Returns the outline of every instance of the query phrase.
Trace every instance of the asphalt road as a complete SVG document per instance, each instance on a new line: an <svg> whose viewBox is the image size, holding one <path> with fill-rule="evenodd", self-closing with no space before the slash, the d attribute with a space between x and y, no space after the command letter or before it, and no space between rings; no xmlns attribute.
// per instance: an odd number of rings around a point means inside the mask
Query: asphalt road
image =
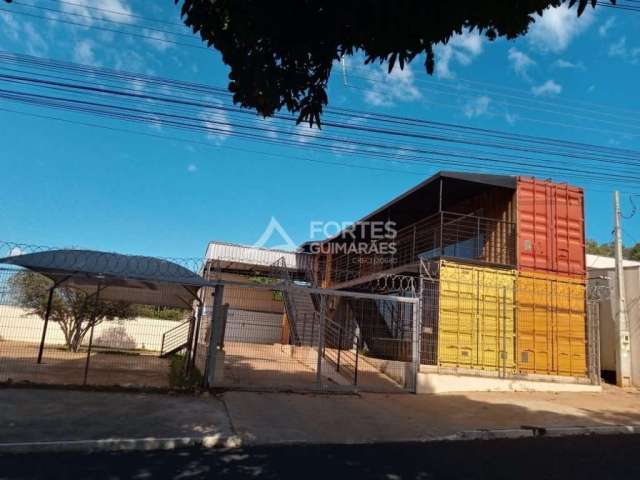
<svg viewBox="0 0 640 480"><path fill-rule="evenodd" d="M181 450L175 451L78 454L43 454L0 456L0 479L177 479L188 480L205 478L212 479L238 478L243 479L373 479L395 480L406 479L563 479L640 479L640 436L622 435L618 436L600 436L433 443L406 443L340 446L336 445L257 447L225 451Z"/></svg>

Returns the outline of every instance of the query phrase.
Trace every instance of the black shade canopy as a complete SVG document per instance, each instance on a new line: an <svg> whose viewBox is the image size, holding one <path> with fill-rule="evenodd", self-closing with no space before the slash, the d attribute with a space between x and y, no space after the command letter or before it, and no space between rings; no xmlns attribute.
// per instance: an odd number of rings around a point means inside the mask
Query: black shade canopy
<svg viewBox="0 0 640 480"><path fill-rule="evenodd" d="M202 277L188 269L172 262L152 257L126 255L95 251L70 249L72 250L52 250L0 258L0 263L16 265L46 276L61 286L78 289L90 294L95 293L97 288L101 288L100 298L107 300L171 307L189 308L197 296L198 289L209 284Z"/></svg>

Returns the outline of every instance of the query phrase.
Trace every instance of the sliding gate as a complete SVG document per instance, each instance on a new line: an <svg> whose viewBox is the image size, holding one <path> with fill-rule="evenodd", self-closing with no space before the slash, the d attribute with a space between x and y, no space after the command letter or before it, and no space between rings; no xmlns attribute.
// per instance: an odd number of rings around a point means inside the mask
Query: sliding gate
<svg viewBox="0 0 640 480"><path fill-rule="evenodd" d="M228 388L267 390L350 390L392 392L414 391L420 352L419 299L314 288L282 283L265 285L219 282L217 302L211 293L205 301L205 319L214 318L213 323L205 321L200 333L198 367L205 370L210 386ZM265 291L282 304L282 314L267 314L250 308L265 298ZM215 349L208 349L207 339L214 339ZM216 352L206 356L203 352Z"/></svg>

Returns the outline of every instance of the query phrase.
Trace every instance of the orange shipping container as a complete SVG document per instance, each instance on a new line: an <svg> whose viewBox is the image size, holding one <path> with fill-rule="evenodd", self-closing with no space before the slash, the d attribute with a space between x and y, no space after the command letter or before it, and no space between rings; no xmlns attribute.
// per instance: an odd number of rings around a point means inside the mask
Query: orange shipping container
<svg viewBox="0 0 640 480"><path fill-rule="evenodd" d="M554 275L519 272L516 282L517 305L516 309L517 339L517 359L519 372L526 373L577 376L587 376L586 342L585 282L578 280Z"/></svg>
<svg viewBox="0 0 640 480"><path fill-rule="evenodd" d="M578 187L525 177L519 177L517 183L517 230L518 269L524 271L559 274L584 277L586 273L585 266L584 199L583 190Z"/></svg>

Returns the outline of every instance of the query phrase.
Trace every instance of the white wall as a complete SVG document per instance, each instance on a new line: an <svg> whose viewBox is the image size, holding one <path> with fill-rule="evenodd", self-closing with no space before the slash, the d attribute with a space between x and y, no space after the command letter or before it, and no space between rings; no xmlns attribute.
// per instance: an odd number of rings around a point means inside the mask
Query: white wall
<svg viewBox="0 0 640 480"><path fill-rule="evenodd" d="M236 310L229 310L227 318L227 322L225 336L225 342L232 341L267 344L279 343L282 333L282 325L283 315L277 314Z"/></svg>
<svg viewBox="0 0 640 480"><path fill-rule="evenodd" d="M590 276L600 275L609 277L609 284L611 295L609 299L601 301L599 310L601 358L601 369L606 370L616 371L615 352L616 339L615 330L615 320L617 312L617 297L615 285L615 270L594 269L590 271ZM640 386L640 267L625 267L625 287L628 315L630 324L631 368L632 381L634 385Z"/></svg>
<svg viewBox="0 0 640 480"><path fill-rule="evenodd" d="M132 345L136 343L134 348L155 351L160 351L162 334L182 322L178 321L164 320L140 317L135 319L123 321L105 321L96 326L94 332L94 345L100 345L117 347L112 341L108 341L107 334L115 328L122 328L125 335L125 342ZM30 314L28 310L23 308L4 305L0 305L0 340L33 343L40 343L44 323L42 319L36 315ZM64 333L56 322L50 321L47 330L46 345L65 345ZM88 344L89 334L84 337L84 344Z"/></svg>

